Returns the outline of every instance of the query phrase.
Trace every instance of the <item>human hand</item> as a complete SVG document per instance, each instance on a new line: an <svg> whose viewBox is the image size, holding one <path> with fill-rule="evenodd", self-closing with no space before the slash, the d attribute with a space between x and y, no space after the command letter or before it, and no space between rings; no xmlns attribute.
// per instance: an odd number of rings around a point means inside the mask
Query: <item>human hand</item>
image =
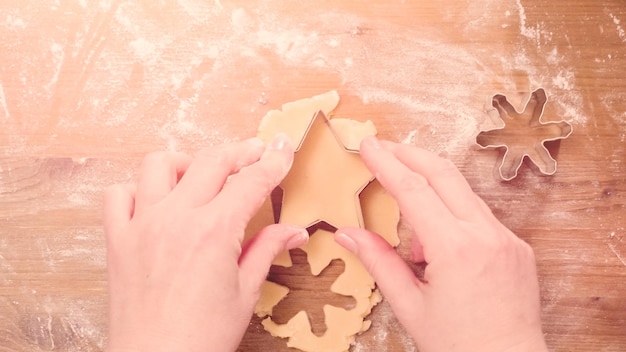
<svg viewBox="0 0 626 352"><path fill-rule="evenodd" d="M378 140L374 137L367 137L361 144L361 155L368 168L398 202L402 215L412 228L415 235L412 245L412 255L415 262L426 261L424 281L419 280L391 246L377 235L362 229L347 228L339 229L335 236L337 242L357 255L375 279L398 319L414 339L420 352L447 351L547 351L541 330L539 289L533 250L497 220L484 202L473 192L462 175L452 163L418 148Z"/></svg>
<svg viewBox="0 0 626 352"><path fill-rule="evenodd" d="M242 249L244 229L270 193L286 175L293 161L293 149L285 136L278 136L267 149L258 138L203 150L193 159L186 154L161 152L148 155L143 161L137 186L114 186L105 193L104 222L106 232L109 290L109 351L235 351L248 325L263 282L276 255L285 250L300 246L309 239L304 229L283 225L272 225L262 230Z"/></svg>

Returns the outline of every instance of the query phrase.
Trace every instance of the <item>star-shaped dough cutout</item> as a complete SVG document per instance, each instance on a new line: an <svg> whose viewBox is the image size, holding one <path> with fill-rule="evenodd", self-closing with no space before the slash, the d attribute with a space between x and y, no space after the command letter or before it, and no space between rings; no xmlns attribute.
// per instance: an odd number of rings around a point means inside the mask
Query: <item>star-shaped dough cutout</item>
<svg viewBox="0 0 626 352"><path fill-rule="evenodd" d="M358 153L348 150L334 131L325 115L320 111L313 117L299 149L295 154L294 163L289 173L280 185L283 193L279 222L297 225L307 228L323 221L336 228L347 226L363 227L364 223L358 196L363 189L372 181L373 177L362 161Z"/></svg>
<svg viewBox="0 0 626 352"><path fill-rule="evenodd" d="M499 168L501 178L508 181L516 177L525 157L529 158L539 169L542 174L553 175L556 171L557 162L550 154L544 143L548 141L553 141L567 138L572 132L572 126L568 122L562 121L545 123L541 121L547 98L545 90L540 88L532 93L523 111L518 112L504 95L495 95L492 100L492 105L497 111L504 126L500 128L480 132L476 138L477 144L484 148L504 148Z"/></svg>

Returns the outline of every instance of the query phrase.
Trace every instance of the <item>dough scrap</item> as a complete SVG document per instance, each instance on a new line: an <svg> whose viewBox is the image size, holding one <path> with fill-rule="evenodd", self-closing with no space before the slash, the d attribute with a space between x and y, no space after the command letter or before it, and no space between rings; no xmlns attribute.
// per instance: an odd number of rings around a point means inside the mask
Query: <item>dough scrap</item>
<svg viewBox="0 0 626 352"><path fill-rule="evenodd" d="M285 133L296 148L296 151L299 150L305 134L313 116L320 110L327 116L336 108L339 102L339 96L337 92L333 90L313 97L283 104L281 110L272 110L267 113L261 121L258 128L257 136L268 143L279 133Z"/></svg>
<svg viewBox="0 0 626 352"><path fill-rule="evenodd" d="M346 149L354 151L358 151L360 148L360 143L363 138L369 135L376 135L377 131L374 125L370 120L363 122L342 118L335 118L330 120L330 125Z"/></svg>
<svg viewBox="0 0 626 352"><path fill-rule="evenodd" d="M398 224L400 220L400 212L396 201L382 186L378 180L374 180L361 192L360 197L362 211L366 229L381 235L388 243L394 247L398 246L400 242L398 234Z"/></svg>
<svg viewBox="0 0 626 352"><path fill-rule="evenodd" d="M272 315L273 309L282 299L286 297L289 291L288 288L270 281L265 281L262 285L260 291L260 297L256 305L255 309L255 313L260 316Z"/></svg>
<svg viewBox="0 0 626 352"><path fill-rule="evenodd" d="M260 299L254 313L265 318L261 324L271 335L289 339L286 345L305 351L347 351L354 342L356 334L368 330L372 322L364 319L383 298L375 287L375 282L357 258L334 241L332 232L319 229L311 237L309 243L301 248L306 252L313 276L317 275L335 259L344 260L345 270L330 287L332 292L356 298L356 305L348 310L330 305L324 305L326 332L321 336L316 336L311 330L311 326L304 308L285 324L276 324L271 317L273 308L288 294L289 288L268 281L262 286ZM328 116L340 101L337 92L332 91L311 98L285 104L282 111L272 110L264 117L259 127L258 136L268 143L278 132L286 133L297 148L296 160L309 158L317 159L315 166L307 168L308 164L294 162L293 170L301 177L320 177L327 165L319 155L326 156L330 147L336 154L338 146L343 148L342 154L350 155L349 151L358 152L360 142L366 135L374 135L378 132L371 121L365 122L336 118L325 121L331 129L312 120L319 110ZM332 217L336 220L328 221L319 208L312 207L310 199L306 202L291 201L284 197L281 221L307 226L321 220L337 227L349 225L364 227L379 234L393 246L400 244L397 229L399 218L399 210L395 201L376 180L366 184L373 177L364 171L362 163L354 162L351 167L346 168L347 175L325 178L331 184L352 177L353 171L365 187L353 189L351 198L341 198L345 209L356 209L356 216ZM262 227L273 223L272 206L268 200L246 231L247 240ZM273 264L288 267L293 264L287 251L279 256ZM316 144L309 150L305 138L312 129L314 138L321 138L323 142ZM284 196L298 188L299 180L295 178L290 186L288 180ZM310 190L316 196L325 185L317 185ZM288 207L285 214L284 204L298 204L294 211ZM361 159L357 154L353 154L356 158L345 158L353 161ZM297 213L314 211L304 216ZM337 207L332 202L326 206ZM307 169L304 173L300 168Z"/></svg>

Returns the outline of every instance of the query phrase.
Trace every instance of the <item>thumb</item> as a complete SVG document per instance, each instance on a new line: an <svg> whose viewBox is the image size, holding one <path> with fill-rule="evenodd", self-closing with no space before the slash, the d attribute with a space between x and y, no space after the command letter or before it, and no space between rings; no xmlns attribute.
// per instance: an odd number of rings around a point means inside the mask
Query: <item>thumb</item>
<svg viewBox="0 0 626 352"><path fill-rule="evenodd" d="M273 224L264 228L248 241L242 250L239 260L240 278L240 283L243 289L251 293L258 292L268 273L274 259L281 253L286 250L290 250L303 245L308 241L309 235L305 228L281 224Z"/></svg>
<svg viewBox="0 0 626 352"><path fill-rule="evenodd" d="M417 316L418 299L421 295L419 287L421 283L412 271L391 245L380 236L370 231L358 228L341 228L335 234L335 241L348 250L355 254L375 280L386 299L396 314L400 321L406 321L403 317L408 318Z"/></svg>

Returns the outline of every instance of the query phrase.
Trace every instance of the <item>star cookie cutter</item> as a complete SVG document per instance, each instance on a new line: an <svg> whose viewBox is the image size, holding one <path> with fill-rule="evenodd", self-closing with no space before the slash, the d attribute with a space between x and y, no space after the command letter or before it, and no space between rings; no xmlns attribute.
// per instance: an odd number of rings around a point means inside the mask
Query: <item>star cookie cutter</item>
<svg viewBox="0 0 626 352"><path fill-rule="evenodd" d="M364 227L364 223L359 196L366 187L373 181L374 177L365 166L359 156L358 148L343 140L323 111L317 111L310 121L304 134L295 149L296 155L292 169L279 186L272 193L272 197L274 211L278 216L277 223L287 223L299 225L309 229L310 233L314 232L316 225L331 230L347 226ZM343 179L344 187L338 188L331 194L322 195L326 190L305 190L304 194L311 192L306 198L302 197L302 189L313 184L332 184ZM303 212L295 210L293 206L288 208L284 205L295 203L307 204L311 207L316 207L315 217L303 217ZM329 152L325 155L321 155L316 151L335 145L335 152ZM316 183L309 181L314 175L323 179ZM299 189L297 197L291 197L291 192ZM320 173L314 171L327 168L328 172ZM351 197L351 203L344 201ZM310 202L315 198L319 202ZM358 141L365 136L359 136Z"/></svg>
<svg viewBox="0 0 626 352"><path fill-rule="evenodd" d="M531 93L522 111L517 111L503 94L495 94L492 99L492 106L499 115L498 122L501 126L493 129L483 130L476 136L476 143L483 149L495 148L504 150L500 157L498 169L499 176L506 181L510 181L516 177L524 159L528 158L539 170L543 175L552 175L556 173L557 163L546 146L546 142L561 140L569 137L573 131L572 125L568 121L543 122L542 118L547 98L546 92L542 87Z"/></svg>
<svg viewBox="0 0 626 352"><path fill-rule="evenodd" d="M307 306L288 308L299 311L284 324L278 324L272 318L274 308L290 293L289 282L283 282L287 286L266 280L262 286L259 300L255 308L255 314L262 319L263 328L274 336L287 339L287 346L306 351L348 351L356 336L370 327L371 321L366 318L381 298L374 281L357 257L335 242L333 233L336 227L351 226L363 227L379 234L394 247L399 243L398 232L399 210L396 202L365 167L358 153L360 141L367 135L376 135L377 131L372 122L360 122L348 119L326 117L337 105L339 98L336 92L332 91L325 94L283 105L283 111L270 111L261 122L257 135L270 141L276 133L286 133L295 147L294 163L290 172L280 185L282 191L278 198L273 192L270 203L266 202L265 209L257 226L268 223L272 216L271 223L282 222L296 224L307 228L311 236L309 242L301 248L306 254L310 269L306 275L317 276L335 260L340 259L344 264L344 271L335 279L330 288L331 293L353 298L355 303L349 307L334 306L330 301L323 305L325 331L321 336L314 334ZM293 262L288 252L283 252L273 263L278 266L291 267ZM328 177L335 183L331 192L315 182Z"/></svg>

